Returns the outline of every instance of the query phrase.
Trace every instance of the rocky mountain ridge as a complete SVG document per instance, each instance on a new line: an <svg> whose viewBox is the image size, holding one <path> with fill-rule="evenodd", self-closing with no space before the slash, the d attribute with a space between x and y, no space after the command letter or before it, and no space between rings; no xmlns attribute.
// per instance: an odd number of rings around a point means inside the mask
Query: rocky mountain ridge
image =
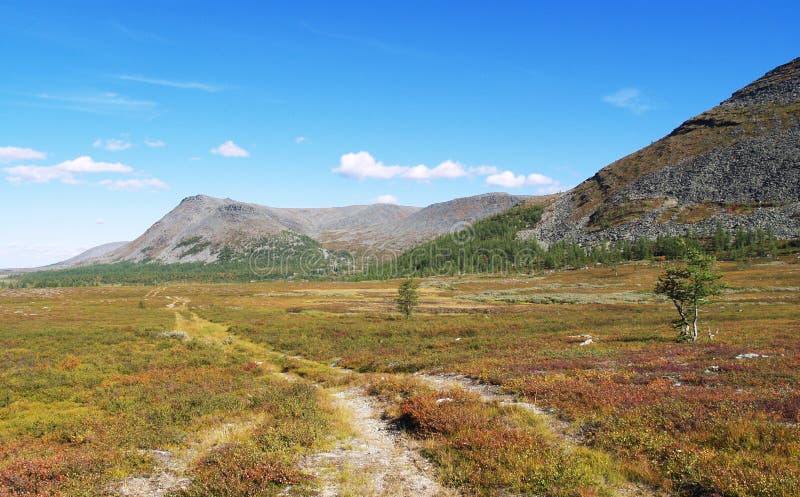
<svg viewBox="0 0 800 497"><path fill-rule="evenodd" d="M144 261L156 261L165 263L188 262L213 262L219 260L221 254L251 251L260 245L269 244L274 248L277 239L282 237L283 243L295 245L304 243L303 236L320 243L324 249L381 255L400 252L421 242L450 231L454 231L472 222L506 210L528 198L497 192L434 204L423 208L385 204L362 205L328 208L277 208L201 195L186 198L176 207L135 240L91 262ZM286 233L297 235L286 237Z"/></svg>
<svg viewBox="0 0 800 497"><path fill-rule="evenodd" d="M585 243L595 243L602 240L652 238L660 234L681 235L690 230L696 233L710 233L719 225L729 229L769 229L777 238L800 238L800 57L773 70L740 90L716 107L684 122L664 138L607 166L550 205L536 228L518 233L521 238L534 238L546 243L567 239Z"/></svg>
<svg viewBox="0 0 800 497"><path fill-rule="evenodd" d="M711 234L717 227L770 230L776 238L789 239L800 238L800 57L774 69L736 92L719 105L688 120L656 142L610 164L573 189L559 196L529 197L492 193L443 202L422 208L384 204L323 208L276 208L201 195L185 198L181 203L137 239L108 251L109 247L57 266L121 261L214 262L240 251L252 250L264 245L296 254L301 247L311 247L325 258L338 251L380 256L397 253L529 200L547 206L541 220L535 227L521 231L517 236L523 239L536 239L545 244L567 239L586 244L624 239L653 238L659 235Z"/></svg>

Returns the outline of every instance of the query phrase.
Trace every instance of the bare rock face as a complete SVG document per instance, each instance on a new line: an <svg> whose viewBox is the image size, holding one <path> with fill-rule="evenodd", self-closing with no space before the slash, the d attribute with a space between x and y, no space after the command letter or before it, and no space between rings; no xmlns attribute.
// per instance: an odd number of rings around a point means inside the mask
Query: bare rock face
<svg viewBox="0 0 800 497"><path fill-rule="evenodd" d="M691 230L696 233L710 233L719 225L731 229L770 229L776 237L786 239L800 237L800 57L775 69L738 91L718 106L686 121L664 138L609 165L550 205L538 226L518 234L522 238L534 238L547 243L565 239L586 243L608 240L652 238L660 234L682 235Z"/></svg>
<svg viewBox="0 0 800 497"><path fill-rule="evenodd" d="M200 195L185 198L180 204L135 240L120 247L95 262L136 261L156 261L165 263L188 262L213 262L218 260L225 247L246 251L258 245L308 246L315 247L320 244L319 250L340 250L382 253L389 251L400 251L464 225L511 208L528 197L491 193L432 205L424 208L385 204L363 205L328 208L275 208Z"/></svg>

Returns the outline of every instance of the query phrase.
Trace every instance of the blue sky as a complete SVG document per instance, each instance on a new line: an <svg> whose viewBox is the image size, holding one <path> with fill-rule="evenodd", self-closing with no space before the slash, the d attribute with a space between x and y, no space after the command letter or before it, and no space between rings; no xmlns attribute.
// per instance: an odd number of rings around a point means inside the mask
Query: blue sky
<svg viewBox="0 0 800 497"><path fill-rule="evenodd" d="M0 189L0 268L51 263L103 242L133 239L186 196L200 193L275 206L324 206L372 203L381 200L416 206L491 191L537 194L571 187L614 160L656 140L688 118L716 104L769 69L798 56L800 7L794 2L680 2L574 3L431 1L307 2L29 2L0 2Z"/></svg>

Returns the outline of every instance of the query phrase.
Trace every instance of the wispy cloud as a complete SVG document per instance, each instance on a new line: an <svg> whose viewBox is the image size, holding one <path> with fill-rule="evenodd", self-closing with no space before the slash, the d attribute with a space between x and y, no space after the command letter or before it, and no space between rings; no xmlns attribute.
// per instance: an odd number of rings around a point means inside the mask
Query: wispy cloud
<svg viewBox="0 0 800 497"><path fill-rule="evenodd" d="M341 156L339 166L332 171L346 177L361 179L371 178L384 179L392 179L396 178L420 181L428 181L436 179L451 179L472 176L481 176L497 172L496 167L489 166L466 167L460 163L450 160L444 161L434 167L429 167L423 164L414 166L388 165L376 160L369 152L363 151L355 153L349 153Z"/></svg>
<svg viewBox="0 0 800 497"><path fill-rule="evenodd" d="M148 147L152 148L156 148L165 147L167 143L161 140L145 138L144 140L144 144Z"/></svg>
<svg viewBox="0 0 800 497"><path fill-rule="evenodd" d="M9 163L22 161L46 159L47 155L46 153L41 152L28 148L8 146L9 147L0 147L0 163Z"/></svg>
<svg viewBox="0 0 800 497"><path fill-rule="evenodd" d="M108 179L100 181L99 183L111 190L131 191L152 190L161 190L170 188L167 184L156 178L146 178L144 179L135 179L113 180Z"/></svg>
<svg viewBox="0 0 800 497"><path fill-rule="evenodd" d="M158 104L152 101L134 99L112 92L101 92L96 93L70 95L43 93L39 93L29 96L42 103L46 103L49 107L84 112L102 114L153 112Z"/></svg>
<svg viewBox="0 0 800 497"><path fill-rule="evenodd" d="M299 136L295 138L295 143L299 145L307 141L307 138L303 136Z"/></svg>
<svg viewBox="0 0 800 497"><path fill-rule="evenodd" d="M365 46L385 52L400 55L414 56L420 58L431 59L430 54L423 52L414 50L407 46L388 42L374 38L358 35L327 31L316 27L306 22L302 22L301 25L307 31L315 35L336 40L341 40L359 44Z"/></svg>
<svg viewBox="0 0 800 497"><path fill-rule="evenodd" d="M211 149L211 153L215 155L219 155L224 157L243 158L249 157L250 155L248 151L237 145L231 140L228 140L222 144L217 147Z"/></svg>
<svg viewBox="0 0 800 497"><path fill-rule="evenodd" d="M153 42L165 44L170 44L173 42L162 36L152 32L134 28L115 21L111 21L110 25L114 30L133 40L141 42Z"/></svg>
<svg viewBox="0 0 800 497"><path fill-rule="evenodd" d="M109 151L123 151L131 148L132 144L124 140L116 139L98 139L93 142L92 146L95 148L100 148Z"/></svg>
<svg viewBox="0 0 800 497"><path fill-rule="evenodd" d="M604 102L614 106L628 110L635 114L640 115L654 108L642 94L641 90L634 88L623 88L612 94L603 97Z"/></svg>
<svg viewBox="0 0 800 497"><path fill-rule="evenodd" d="M398 198L393 195L389 194L385 194L385 195L378 196L376 199L376 203L381 204L397 204L398 202Z"/></svg>
<svg viewBox="0 0 800 497"><path fill-rule="evenodd" d="M172 88L182 89L197 90L214 93L222 90L222 87L206 83L194 81L183 81L157 78L147 77L139 75L118 75L117 78L121 80Z"/></svg>

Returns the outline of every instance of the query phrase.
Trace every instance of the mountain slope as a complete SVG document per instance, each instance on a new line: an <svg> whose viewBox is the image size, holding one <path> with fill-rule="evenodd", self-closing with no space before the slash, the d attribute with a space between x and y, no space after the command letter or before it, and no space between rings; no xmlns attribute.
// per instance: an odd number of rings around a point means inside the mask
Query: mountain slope
<svg viewBox="0 0 800 497"><path fill-rule="evenodd" d="M545 212L541 222L533 229L522 232L519 236L538 239L550 243L564 238L587 243L602 240L633 239L661 234L681 235L688 230L710 233L719 223L728 228L771 229L779 239L800 237L800 93L800 57L769 72L712 109L686 121L662 139L607 166L553 203Z"/></svg>
<svg viewBox="0 0 800 497"><path fill-rule="evenodd" d="M328 258L327 249L384 255L389 251L400 251L471 222L508 209L528 198L500 193L491 193L432 205L425 208L380 204L313 209L276 208L200 195L187 198L135 240L110 253L104 258L104 262L153 260L166 263L187 262L212 262L229 256L231 252L242 255L267 246L272 250L284 250L289 246L312 245L304 236L321 243L320 256Z"/></svg>
<svg viewBox="0 0 800 497"><path fill-rule="evenodd" d="M73 257L46 267L51 268L61 268L72 267L85 264L98 259L100 259L130 242L124 241L119 242L113 242L100 245L89 249Z"/></svg>
<svg viewBox="0 0 800 497"><path fill-rule="evenodd" d="M507 210L525 201L530 197L509 195L505 193L488 193L434 204L415 211L402 218L395 219L391 222L378 222L357 227L331 229L320 233L320 240L325 245L332 248L365 250L375 255L380 256L389 253L397 254L418 244L445 233L458 231L476 221Z"/></svg>

